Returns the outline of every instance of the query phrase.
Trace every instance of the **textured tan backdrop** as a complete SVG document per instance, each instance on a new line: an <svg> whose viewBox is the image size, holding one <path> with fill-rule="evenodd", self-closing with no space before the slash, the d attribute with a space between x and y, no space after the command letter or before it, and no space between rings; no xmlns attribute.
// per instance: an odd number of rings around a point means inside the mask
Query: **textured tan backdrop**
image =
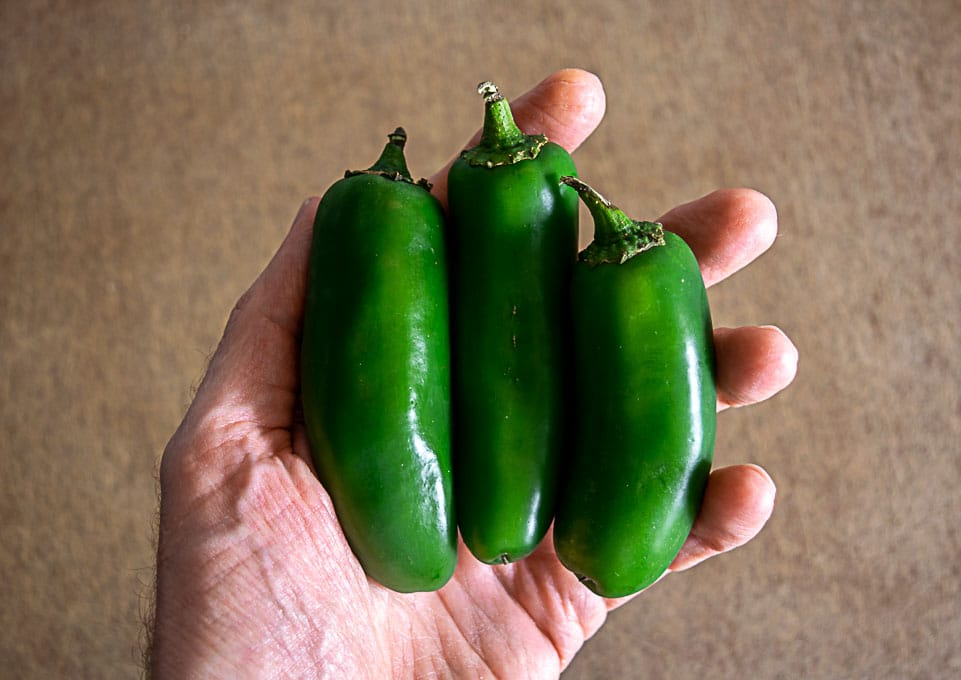
<svg viewBox="0 0 961 680"><path fill-rule="evenodd" d="M721 417L717 461L764 464L780 486L775 516L751 545L661 584L612 618L575 661L565 678L928 678L961 676L961 491L961 352L961 251L957 244L961 202L961 6L956 1L743 3L659 2L348 2L290 6L264 2L0 2L0 677L136 677L142 595L151 575L156 463L167 438L176 426L233 302L270 257L304 196L321 191L347 167L373 160L387 131L402 123L410 132L409 160L415 173L429 174L455 152L481 120L474 84L491 78L513 97L559 67L579 66L596 72L606 84L609 114L576 157L582 174L637 216L652 216L719 186L746 185L765 191L779 206L781 232L774 248L753 266L711 291L717 324L777 323L793 336L801 351L800 373L792 388L768 403Z"/></svg>

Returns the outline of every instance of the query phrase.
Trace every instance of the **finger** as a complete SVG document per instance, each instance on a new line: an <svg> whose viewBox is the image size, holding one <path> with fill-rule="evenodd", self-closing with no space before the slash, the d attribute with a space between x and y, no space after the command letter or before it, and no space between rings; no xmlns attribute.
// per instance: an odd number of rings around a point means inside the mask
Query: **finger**
<svg viewBox="0 0 961 680"><path fill-rule="evenodd" d="M777 233L777 213L774 205L765 195L750 189L726 189L716 191L696 200L674 208L660 218L665 228L680 235L688 243L698 260L706 286L710 286L724 279L756 259L773 244Z"/></svg>
<svg viewBox="0 0 961 680"><path fill-rule="evenodd" d="M247 415L261 417L263 427L286 427L296 403L298 342L302 320L313 219L319 202L314 196L303 203L288 234L266 268L236 303L195 400L203 403L208 399L228 403L242 403Z"/></svg>
<svg viewBox="0 0 961 680"><path fill-rule="evenodd" d="M770 517L773 510L776 488L769 475L760 467L753 465L735 465L713 470L710 475L700 510L687 539L667 570L659 577L658 581L672 573L688 569L713 556L730 551L745 544L759 533ZM607 610L613 610L632 600L643 591L619 598L607 598L603 600Z"/></svg>
<svg viewBox="0 0 961 680"><path fill-rule="evenodd" d="M689 536L669 568L670 573L685 570L715 555L730 551L745 544L759 533L770 517L773 510L776 491L775 485L768 474L760 467L752 465L735 465L714 470L710 476L700 511Z"/></svg>
<svg viewBox="0 0 961 680"><path fill-rule="evenodd" d="M606 108L606 98L601 81L595 74L579 69L564 69L549 76L529 91L517 98L512 107L516 123L526 134L542 134L572 153L592 134L603 118ZM474 143L479 140L480 130L475 134Z"/></svg>
<svg viewBox="0 0 961 680"><path fill-rule="evenodd" d="M519 128L527 134L543 134L572 153L597 127L604 115L606 103L603 87L598 77L591 73L578 69L566 69L554 73L511 103L512 113ZM448 164L431 178L434 195L446 206L447 173L456 156ZM465 147L471 147L479 141L480 133L479 129Z"/></svg>
<svg viewBox="0 0 961 680"><path fill-rule="evenodd" d="M778 328L773 326L760 327L716 328L714 332L714 342L717 360L717 392L718 410L749 405L768 399L789 385L797 374L798 352L792 341Z"/></svg>

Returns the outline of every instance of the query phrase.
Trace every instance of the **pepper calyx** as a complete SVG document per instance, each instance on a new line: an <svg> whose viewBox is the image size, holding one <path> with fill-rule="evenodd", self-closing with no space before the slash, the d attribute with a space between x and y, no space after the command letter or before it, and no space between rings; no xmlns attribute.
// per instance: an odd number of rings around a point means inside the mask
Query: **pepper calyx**
<svg viewBox="0 0 961 680"><path fill-rule="evenodd" d="M476 146L462 151L461 156L469 165L491 168L535 159L548 140L545 135L529 135L522 132L515 123L509 104L492 82L486 81L478 84L478 93L484 97L485 105L485 119L480 141Z"/></svg>
<svg viewBox="0 0 961 680"><path fill-rule="evenodd" d="M406 131L401 127L397 127L394 132L388 135L388 142L377 161L370 167L364 170L346 170L344 177L347 178L359 175L377 175L392 181L401 181L417 185L430 192L432 185L424 178L414 181L408 169L403 151L407 140Z"/></svg>
<svg viewBox="0 0 961 680"><path fill-rule="evenodd" d="M663 225L657 222L633 220L620 209L583 181L571 176L560 177L560 182L574 189L588 208L594 220L595 230L594 239L589 246L579 253L578 260L586 263L592 268L601 264L622 264L639 254L653 248L665 245Z"/></svg>

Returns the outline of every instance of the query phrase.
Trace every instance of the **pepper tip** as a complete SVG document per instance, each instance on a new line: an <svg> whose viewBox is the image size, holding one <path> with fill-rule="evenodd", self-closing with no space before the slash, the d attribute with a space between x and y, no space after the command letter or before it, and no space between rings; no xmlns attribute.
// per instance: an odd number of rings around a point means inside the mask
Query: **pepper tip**
<svg viewBox="0 0 961 680"><path fill-rule="evenodd" d="M498 100L502 98L496 85L490 81L485 81L480 83L477 87L478 94L483 95L485 102L489 103Z"/></svg>
<svg viewBox="0 0 961 680"><path fill-rule="evenodd" d="M390 143L402 149L404 148L407 140L407 133L403 127L397 127L393 133L388 134L388 139Z"/></svg>

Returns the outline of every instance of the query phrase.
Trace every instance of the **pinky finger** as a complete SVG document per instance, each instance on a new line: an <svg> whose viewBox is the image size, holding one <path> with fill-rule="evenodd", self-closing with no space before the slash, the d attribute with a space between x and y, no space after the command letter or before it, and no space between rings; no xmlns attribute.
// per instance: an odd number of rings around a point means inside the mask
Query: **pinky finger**
<svg viewBox="0 0 961 680"><path fill-rule="evenodd" d="M760 532L770 517L773 510L776 488L770 476L760 467L753 465L735 465L714 470L710 476L701 509L688 538L669 568L671 572L681 571L692 567L713 556L730 551L748 542Z"/></svg>

